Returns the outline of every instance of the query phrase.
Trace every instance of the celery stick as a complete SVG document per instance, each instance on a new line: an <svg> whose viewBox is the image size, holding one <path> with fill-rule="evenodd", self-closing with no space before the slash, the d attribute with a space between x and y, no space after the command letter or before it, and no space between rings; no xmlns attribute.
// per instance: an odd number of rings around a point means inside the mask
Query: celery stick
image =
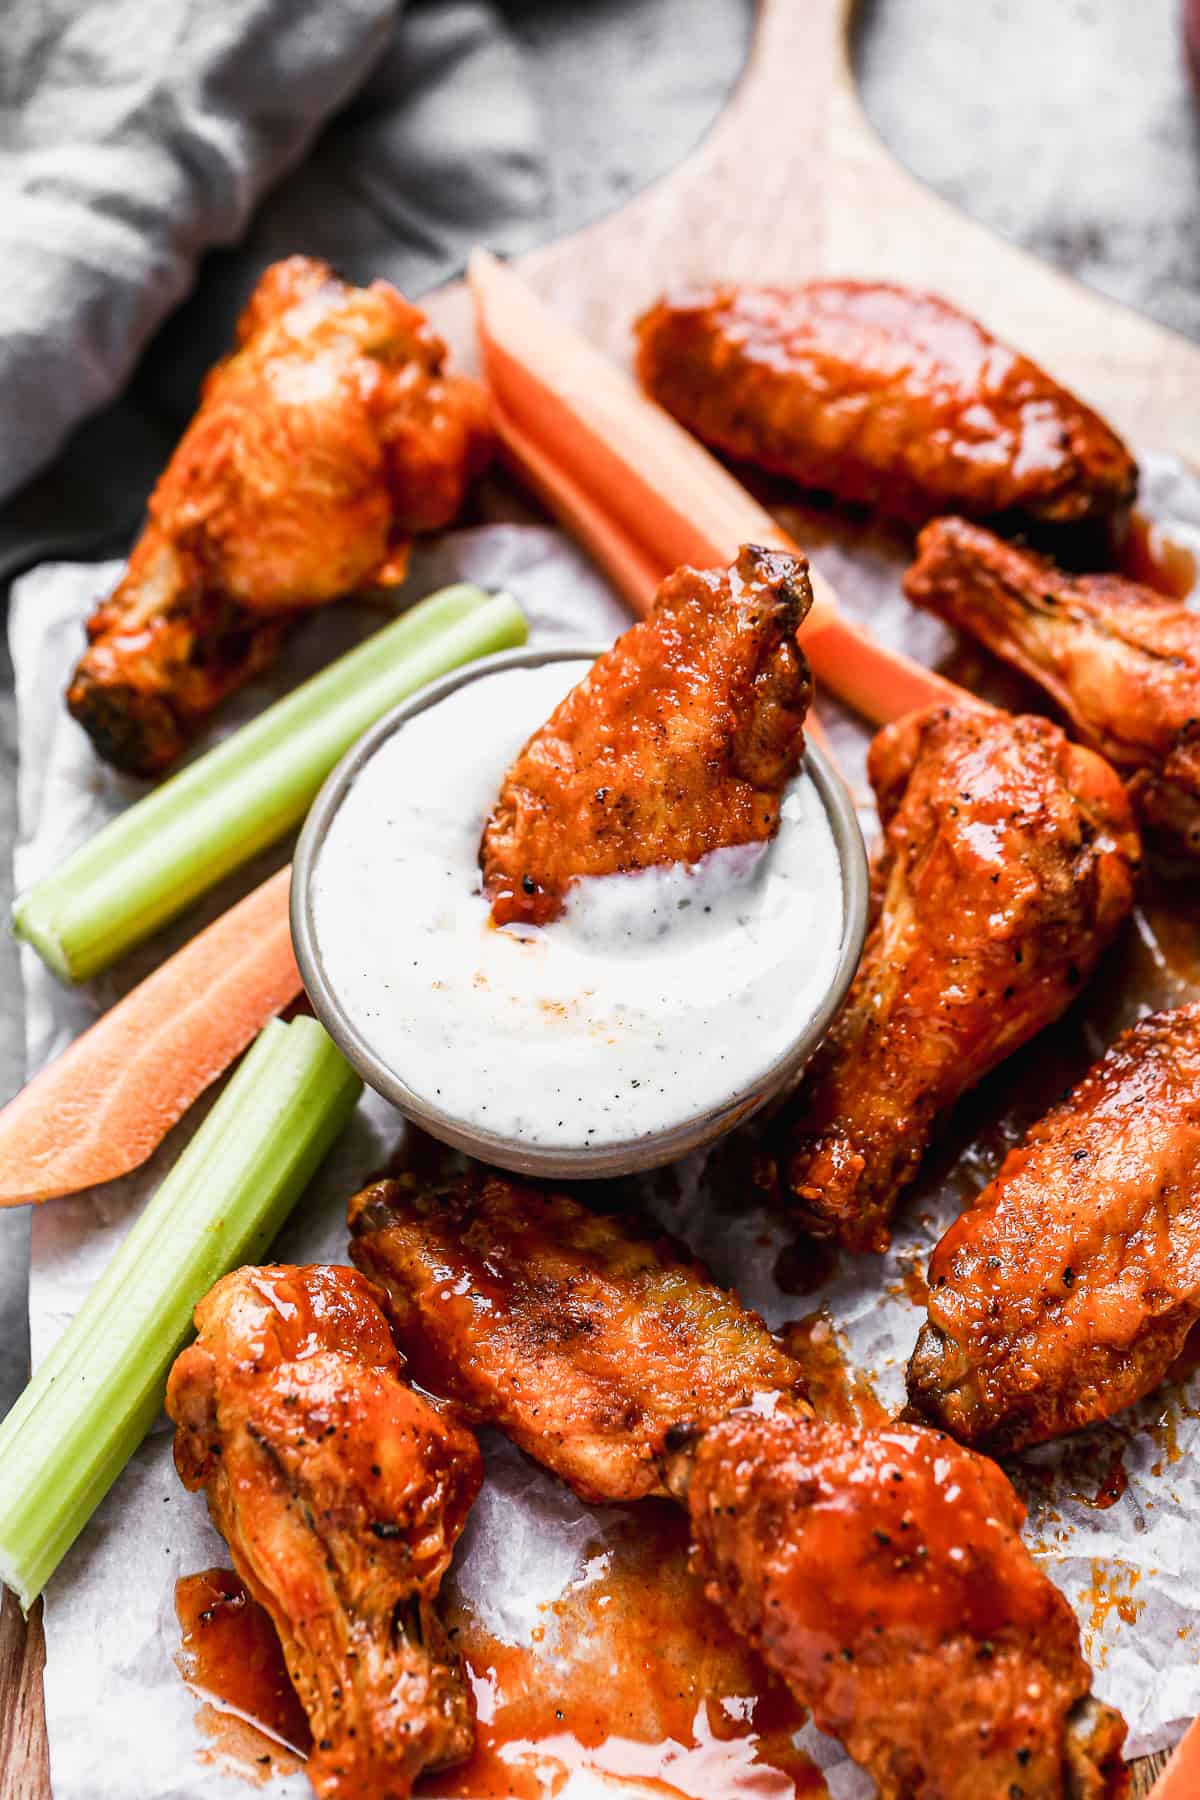
<svg viewBox="0 0 1200 1800"><path fill-rule="evenodd" d="M298 824L333 765L373 721L420 686L481 655L525 642L525 619L512 598L463 583L430 596L128 808L14 903L13 925L58 976L81 982L106 967L225 876Z"/></svg>
<svg viewBox="0 0 1200 1800"><path fill-rule="evenodd" d="M274 1020L263 1029L208 1116L123 1241L77 1315L0 1426L0 1580L12 1588L27 1611L149 1428L162 1405L170 1364L190 1333L194 1306L221 1274L260 1257L348 1118L362 1086L318 1022L301 1016L287 1025Z"/></svg>

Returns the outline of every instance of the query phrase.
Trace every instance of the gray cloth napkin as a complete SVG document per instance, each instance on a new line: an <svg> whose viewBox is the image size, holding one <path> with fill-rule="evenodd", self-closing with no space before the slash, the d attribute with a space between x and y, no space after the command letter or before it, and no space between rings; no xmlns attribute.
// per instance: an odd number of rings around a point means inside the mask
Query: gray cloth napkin
<svg viewBox="0 0 1200 1800"><path fill-rule="evenodd" d="M331 258L352 280L382 273L417 291L452 273L470 239L484 233L506 250L527 242L545 187L537 124L515 48L494 7L480 0L414 6L399 18L394 0L242 0L6 0L0 97L0 247L6 273L0 292L0 499L60 449L70 429L120 392L159 323L192 287L202 253L238 242L238 251L209 257L202 286L153 345L131 394L78 436L52 477L9 509L0 551L11 569L69 538L95 541L131 528L150 482L192 407L202 373L227 346L238 310L265 263L299 248Z"/></svg>
<svg viewBox="0 0 1200 1800"><path fill-rule="evenodd" d="M414 297L460 270L473 241L510 253L596 217L681 158L706 128L744 59L754 0L626 0L306 0L0 0L0 503L0 581L48 554L122 548L137 522L147 491L193 409L201 375L227 347L237 311L266 263L298 250L326 257L353 280L383 275Z"/></svg>
<svg viewBox="0 0 1200 1800"><path fill-rule="evenodd" d="M187 290L200 251L238 238L263 190L304 152L322 120L353 92L387 41L395 0L287 0L195 0L182 5L130 0L10 0L5 13L2 87L3 160L0 164L0 251L7 274L0 292L0 493L8 493L57 447L75 420L110 397L128 376L152 329Z"/></svg>

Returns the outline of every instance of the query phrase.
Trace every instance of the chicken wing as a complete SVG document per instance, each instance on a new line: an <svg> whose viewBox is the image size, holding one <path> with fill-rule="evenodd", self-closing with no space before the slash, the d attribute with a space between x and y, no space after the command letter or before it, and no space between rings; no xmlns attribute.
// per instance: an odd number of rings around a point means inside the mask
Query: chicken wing
<svg viewBox="0 0 1200 1800"><path fill-rule="evenodd" d="M619 1218L593 1213L567 1195L477 1170L441 1187L426 1187L410 1176L375 1183L350 1203L353 1260L383 1289L395 1334L417 1380L505 1432L590 1501L626 1501L667 1493L676 1440L762 1394L793 1394L802 1380L801 1368L777 1346L760 1319L711 1282L701 1267L667 1239L634 1237Z"/></svg>
<svg viewBox="0 0 1200 1800"><path fill-rule="evenodd" d="M1013 515L1050 524L1099 528L1104 535L1122 523L1136 491L1138 469L1124 445L1098 416L1033 364L941 299L892 285L851 281L820 281L790 289L719 285L663 297L638 323L638 372L649 393L695 434L715 448L848 502L867 505L913 525L947 510L990 519Z"/></svg>
<svg viewBox="0 0 1200 1800"><path fill-rule="evenodd" d="M380 1279L399 1340L420 1358L419 1375L513 1436L526 1451L589 1498L628 1500L666 1491L687 1505L710 1594L827 1728L876 1776L884 1800L1008 1800L1017 1788L1031 1800L1099 1800L1122 1793L1120 1717L1091 1701L1073 1614L1029 1557L1018 1535L1023 1510L1000 1470L931 1429L818 1423L801 1396L803 1368L777 1352L763 1325L671 1245L639 1236L617 1216L594 1216L577 1202L481 1171L440 1192L411 1181L378 1184L350 1204L355 1259Z"/></svg>
<svg viewBox="0 0 1200 1800"><path fill-rule="evenodd" d="M482 1477L474 1437L433 1410L408 1387L375 1291L358 1272L340 1267L273 1267L240 1269L217 1283L195 1311L199 1337L175 1362L168 1385L167 1410L176 1424L175 1459L182 1481L192 1491L206 1486L210 1512L252 1597L268 1610L280 1637L288 1671L309 1719L315 1746L306 1769L321 1800L405 1800L420 1770L462 1760L473 1750L473 1716L466 1685L432 1604Z"/></svg>
<svg viewBox="0 0 1200 1800"><path fill-rule="evenodd" d="M239 321L236 348L206 378L199 407L151 497L148 520L120 583L88 620L89 643L68 689L68 706L106 760L132 773L152 775L172 762L215 706L272 660L294 615L359 588L391 586L403 578L410 536L449 524L461 507L466 487L491 454L486 397L476 383L444 373L445 347L420 312L384 281L359 289L340 282L325 263L297 256L267 269Z"/></svg>
<svg viewBox="0 0 1200 1800"><path fill-rule="evenodd" d="M1143 826L1175 854L1200 858L1200 615L1178 601L1115 574L1071 576L1041 556L1012 546L960 518L944 518L929 524L918 539L918 554L903 583L908 598L973 637L1040 685L1071 721L1081 740L1107 757L1129 781L1129 791Z"/></svg>
<svg viewBox="0 0 1200 1800"><path fill-rule="evenodd" d="M965 1442L1007 1452L1101 1420L1151 1391L1161 1381L1200 1312L1200 1004L1146 1018L1124 1034L1076 1088L1012 1150L993 1181L941 1240L929 1265L929 1314L909 1366L909 1395L914 1408Z"/></svg>
<svg viewBox="0 0 1200 1800"><path fill-rule="evenodd" d="M673 861L693 863L716 848L765 840L777 830L781 793L799 765L812 680L793 635L813 602L805 561L786 554L745 545L729 571L679 569L662 584L652 614L617 640L524 747L509 771L483 835L479 860L496 923L518 919L541 925L561 913L569 883L578 876L624 872Z"/></svg>
<svg viewBox="0 0 1200 1800"><path fill-rule="evenodd" d="M1090 1671L1080 1652L1078 1624L1067 1602L1035 1564L1019 1538L1025 1510L998 1466L917 1425L866 1429L740 1412L707 1433L697 1447L688 1496L698 1569L707 1576L709 1596L853 1758L872 1774L884 1800L1007 1800L1016 1795L1032 1800L1101 1800L1127 1791L1121 1753L1125 1726L1117 1713L1090 1698Z"/></svg>
<svg viewBox="0 0 1200 1800"><path fill-rule="evenodd" d="M912 715L882 730L870 748L868 771L878 799L883 835L874 871L878 910L846 1003L816 1056L802 1090L776 1131L778 1175L807 1230L856 1250L883 1250L899 1193L914 1177L939 1115L997 1064L1065 1010L1131 907L1139 847L1121 783L1106 763L1042 718L939 706Z"/></svg>

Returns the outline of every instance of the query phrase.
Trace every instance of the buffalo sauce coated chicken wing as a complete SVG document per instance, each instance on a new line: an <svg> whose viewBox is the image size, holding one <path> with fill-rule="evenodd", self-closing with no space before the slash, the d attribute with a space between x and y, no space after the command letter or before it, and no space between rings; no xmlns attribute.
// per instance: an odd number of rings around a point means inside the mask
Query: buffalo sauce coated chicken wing
<svg viewBox="0 0 1200 1800"><path fill-rule="evenodd" d="M273 659L292 616L360 588L391 586L403 578L410 537L449 524L461 507L467 485L491 453L486 398L476 383L444 373L445 347L421 313L384 281L360 289L343 283L322 262L296 256L266 270L239 321L236 347L205 380L200 405L149 501L149 517L121 582L88 621L89 643L68 689L69 707L106 759L133 773L150 775L170 764L219 701Z"/></svg>
<svg viewBox="0 0 1200 1800"><path fill-rule="evenodd" d="M1105 1800L1126 1791L1120 1716L1090 1698L1090 1671L1080 1652L1078 1624L1067 1602L1035 1564L1019 1538L1025 1511L1000 1468L919 1425L859 1428L742 1412L707 1432L697 1447L687 1496L700 1569L731 1621L875 1781L884 1800Z"/></svg>
<svg viewBox="0 0 1200 1800"><path fill-rule="evenodd" d="M474 1437L433 1410L408 1387L375 1291L358 1272L340 1267L273 1267L240 1269L217 1283L195 1311L199 1337L175 1362L168 1385L167 1410L177 1426L174 1458L186 1487L206 1488L210 1512L252 1597L267 1609L278 1631L290 1676L310 1721L314 1745L306 1770L321 1800L405 1800L420 1770L462 1760L473 1750L473 1716L465 1683L432 1604L482 1477Z"/></svg>
<svg viewBox="0 0 1200 1800"><path fill-rule="evenodd" d="M1072 577L1039 555L1020 549L959 518L934 520L919 536L917 558L904 579L908 598L974 638L1040 685L1070 720L1080 738L1109 759L1128 780L1130 794L1143 825L1175 853L1200 859L1200 615L1179 601L1112 573Z"/></svg>
<svg viewBox="0 0 1200 1800"><path fill-rule="evenodd" d="M760 1394L792 1394L802 1380L800 1367L777 1346L760 1319L711 1282L700 1265L663 1238L637 1238L618 1218L592 1213L569 1196L477 1170L446 1186L426 1188L410 1177L376 1183L350 1202L351 1256L382 1288L396 1337L418 1380L506 1434L589 1500L628 1501L668 1492L673 1455L681 1438Z"/></svg>
<svg viewBox="0 0 1200 1800"><path fill-rule="evenodd" d="M884 729L871 745L868 768L884 828L874 870L877 910L850 993L777 1134L778 1174L806 1228L857 1250L885 1248L897 1198L915 1174L939 1116L996 1065L1064 1011L1131 908L1139 848L1121 783L1105 761L1073 743L1050 720L977 709L937 707L911 715Z"/></svg>
<svg viewBox="0 0 1200 1800"><path fill-rule="evenodd" d="M793 635L813 603L806 562L787 554L745 545L729 571L679 569L663 583L650 616L622 635L523 748L507 775L483 836L480 859L494 920L543 924L561 913L567 888L576 877L627 872L677 860L692 863L713 849L765 840L777 830L782 791L799 766L812 680Z"/></svg>
<svg viewBox="0 0 1200 1800"><path fill-rule="evenodd" d="M788 289L715 285L663 297L638 323L638 370L649 393L699 437L721 451L852 503L865 504L912 525L949 510L985 518L1015 515L1049 524L1100 527L1103 536L1122 522L1137 488L1137 467L1122 443L1100 418L1024 356L1000 343L977 323L937 297L887 284L828 280Z"/></svg>
<svg viewBox="0 0 1200 1800"><path fill-rule="evenodd" d="M1076 1088L1009 1153L997 1176L940 1241L929 1266L929 1315L909 1367L909 1396L915 1408L965 1442L1007 1452L1095 1422L1142 1397L1160 1383L1200 1313L1200 1004L1146 1018L1124 1034Z"/></svg>
<svg viewBox="0 0 1200 1800"><path fill-rule="evenodd" d="M350 1203L354 1258L380 1282L399 1341L418 1357L417 1375L509 1434L525 1451L588 1498L627 1501L665 1492L689 1506L698 1556L712 1598L877 1781L884 1800L1070 1800L1109 1800L1122 1792L1120 1718L1090 1700L1073 1615L1020 1543L1021 1506L999 1469L931 1429L818 1423L803 1396L804 1366L780 1354L762 1323L666 1240L642 1236L621 1216L592 1214L577 1201L479 1170L447 1188L423 1187L415 1179L377 1184Z"/></svg>

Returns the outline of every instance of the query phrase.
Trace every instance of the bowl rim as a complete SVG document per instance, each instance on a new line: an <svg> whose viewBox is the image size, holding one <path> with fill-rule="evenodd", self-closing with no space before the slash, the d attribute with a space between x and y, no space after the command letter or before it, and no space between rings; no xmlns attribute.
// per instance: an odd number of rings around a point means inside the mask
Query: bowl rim
<svg viewBox="0 0 1200 1800"><path fill-rule="evenodd" d="M830 823L842 876L843 918L838 958L828 991L800 1033L774 1061L720 1104L652 1134L595 1146L538 1145L472 1126L415 1092L350 1019L328 977L318 945L312 894L317 864L332 822L360 771L386 741L412 719L469 683L506 670L538 668L557 661L593 662L612 646L588 641L564 640L495 653L473 661L424 687L389 710L347 751L325 780L307 815L294 854L290 894L291 934L299 968L314 1013L367 1085L430 1135L481 1160L517 1174L555 1179L604 1179L664 1166L716 1140L795 1084L841 1006L859 963L867 931L869 880L865 843L851 796L829 758L809 740L806 744L804 770L811 776Z"/></svg>

